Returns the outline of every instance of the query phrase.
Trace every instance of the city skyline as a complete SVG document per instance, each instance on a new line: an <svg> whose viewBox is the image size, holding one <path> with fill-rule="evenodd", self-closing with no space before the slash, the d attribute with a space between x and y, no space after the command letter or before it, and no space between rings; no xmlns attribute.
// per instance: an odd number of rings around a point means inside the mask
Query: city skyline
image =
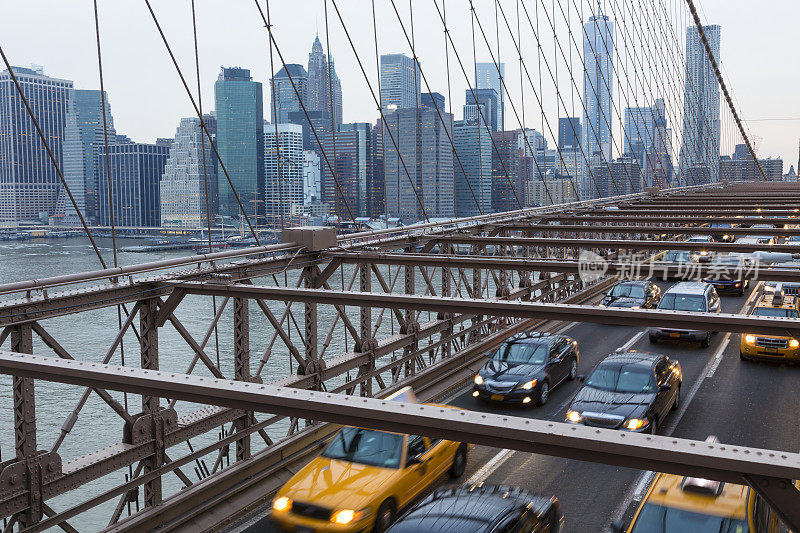
<svg viewBox="0 0 800 533"><path fill-rule="evenodd" d="M119 127L138 141L152 141L172 130L177 119L191 115L191 108L166 57L147 13L132 4L123 3L118 8L101 10L101 17L110 28L116 21L142 31L141 56L152 56L153 61L146 66L131 55L121 39L109 32L104 36L106 88L113 103ZM730 38L722 42L723 70L742 108L743 118L782 118L780 109L791 104L789 87L795 73L786 73L779 66L789 58L778 46L753 64L753 55L739 39ZM213 93L209 88L221 64L252 68L254 78L265 85L269 79L269 64L265 53L263 27L236 28L239 45L235 47L216 47L212 25L220 25L220 36L231 30L230 21L251 13L250 9L232 5L229 13L214 17L200 4L198 14L204 109L213 109ZM97 89L96 57L92 54L93 36L64 35L62 48L56 51L25 40L19 30L0 22L10 60L18 65L43 64L49 75L71 79L82 89ZM343 122L373 121L374 105L336 18L330 21L331 46L345 95ZM753 18L781 26L797 17L800 7L773 4L758 11L738 0L732 3L708 0L703 2L701 16L708 24L720 24L728 35L737 35L753 26L735 15L743 10ZM309 7L309 17L293 18L293 25L276 26L276 38L288 62L306 63L310 43L318 30L324 48L326 41L319 14L315 25L313 14L321 11L321 3ZM796 161L798 122L784 121L747 122L762 157L779 155L786 161ZM36 20L56 37L63 32L54 24L73 19L75 24L91 24L91 10L73 9L62 11L60 6L50 6L54 17ZM443 53L421 53L421 64L434 90L445 92ZM132 96L157 77L165 80L162 97L146 114L135 110L138 100ZM420 6L420 12L432 16L418 17L418 47L431 51L435 46L423 28L435 28L439 21L435 11ZM168 30L186 23L186 9L167 5L155 7ZM342 9L345 20L352 20L364 39L370 38L371 22L364 13L345 5ZM380 36L381 53L408 52L407 42L393 31ZM176 54L188 77L193 79L193 57L185 42L174 43ZM507 86L511 97L519 108L519 80L516 65L506 67ZM781 81L776 88L776 96L766 101L761 98L758 79L774 78L774 71ZM457 15L468 22L470 17L453 12L447 18L453 17L453 38L462 43L467 38L459 27ZM462 94L467 85L452 67L453 95ZM782 32L775 30L763 33L764 45L780 42ZM397 26L392 9L377 3L378 13ZM276 19L285 20L291 6L275 2ZM4 6L5 20L12 20L15 13L24 11L27 7ZM515 119L506 101L506 129L513 128ZM365 56L365 65L374 85L375 70ZM553 141L549 131L537 121L527 126L540 129ZM487 50L478 48L478 62L489 60ZM114 64L114 57L126 57L125 70ZM501 34L502 47L512 48L511 40ZM614 136L621 135L622 125L616 122ZM167 34L174 41L177 35L174 30ZM454 110L464 104L456 98ZM532 96L526 93L525 102L533 102ZM639 97L639 105L652 104ZM487 8L478 3L475 8L479 11ZM173 109L171 117L163 113L167 109ZM269 98L266 94L264 106L270 106ZM554 50L543 43L550 55ZM535 62L535 53L526 60ZM281 64L276 60L275 72Z"/></svg>

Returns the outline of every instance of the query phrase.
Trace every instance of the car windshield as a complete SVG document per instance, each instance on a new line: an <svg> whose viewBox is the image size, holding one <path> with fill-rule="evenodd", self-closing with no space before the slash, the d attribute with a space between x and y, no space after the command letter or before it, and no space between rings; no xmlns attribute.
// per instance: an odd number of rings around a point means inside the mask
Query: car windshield
<svg viewBox="0 0 800 533"><path fill-rule="evenodd" d="M790 242L796 242L800 241L800 235L792 235L794 236L790 236L788 240Z"/></svg>
<svg viewBox="0 0 800 533"><path fill-rule="evenodd" d="M335 435L322 454L323 457L385 468L399 468L403 439L402 435L353 427L345 427Z"/></svg>
<svg viewBox="0 0 800 533"><path fill-rule="evenodd" d="M682 294L668 293L663 295L658 307L659 309L670 310L691 311L702 312L706 311L705 306L705 299L703 296L695 295L688 295Z"/></svg>
<svg viewBox="0 0 800 533"><path fill-rule="evenodd" d="M710 238L707 236L694 236L689 239L689 242L708 242Z"/></svg>
<svg viewBox="0 0 800 533"><path fill-rule="evenodd" d="M637 365L629 364L609 363L600 365L586 380L586 385L595 388L608 391L624 393L648 393L655 391L655 383L652 372L647 368Z"/></svg>
<svg viewBox="0 0 800 533"><path fill-rule="evenodd" d="M644 505L631 531L633 533L663 533L683 531L690 531L694 533L746 533L750 531L747 520L731 518L722 516L715 516L652 504Z"/></svg>
<svg viewBox="0 0 800 533"><path fill-rule="evenodd" d="M614 286L608 294L609 296L618 297L645 298L644 286L631 284L619 284Z"/></svg>
<svg viewBox="0 0 800 533"><path fill-rule="evenodd" d="M678 262L685 261L689 261L689 251L668 251L663 257L664 261Z"/></svg>
<svg viewBox="0 0 800 533"><path fill-rule="evenodd" d="M549 350L549 345L544 343L520 342L511 342L503 345L493 354L492 359L508 363L521 364L544 364Z"/></svg>
<svg viewBox="0 0 800 533"><path fill-rule="evenodd" d="M756 307L751 315L757 316L768 317L777 317L794 318L798 318L798 311L795 309L790 309L778 307Z"/></svg>
<svg viewBox="0 0 800 533"><path fill-rule="evenodd" d="M729 228L732 226L728 223L712 223L711 226L713 228Z"/></svg>

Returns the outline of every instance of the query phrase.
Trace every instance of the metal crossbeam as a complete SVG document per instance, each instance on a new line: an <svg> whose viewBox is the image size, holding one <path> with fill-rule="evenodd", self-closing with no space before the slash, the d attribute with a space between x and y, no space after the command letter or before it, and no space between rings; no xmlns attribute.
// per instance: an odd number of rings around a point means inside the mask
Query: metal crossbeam
<svg viewBox="0 0 800 533"><path fill-rule="evenodd" d="M772 497L771 501L792 528L800 527L800 492L785 485L788 480L800 478L800 455L793 453L696 441L656 435L647 435L496 414L446 408L433 405L408 404L377 399L271 386L109 365L84 363L11 352L0 352L0 373L24 377L92 387L101 387L143 395L158 394L189 401L363 427L380 430L409 433L522 451L638 469L646 469L742 484L755 479L784 486L782 497Z"/></svg>
<svg viewBox="0 0 800 533"><path fill-rule="evenodd" d="M267 299L330 305L369 306L378 308L409 309L424 311L567 321L636 326L644 326L715 331L748 332L772 335L789 335L800 337L800 319L748 316L660 310L606 308L584 305L496 300L489 300L343 291L286 288L249 285L226 285L196 282L185 282L178 285L191 294L196 294Z"/></svg>
<svg viewBox="0 0 800 533"><path fill-rule="evenodd" d="M623 226L599 225L533 224L529 225L515 223L502 226L510 230L562 233L568 232L575 233L652 234L669 234L674 235L685 234L710 235L723 234L745 236L751 235L766 236L783 236L800 235L800 227L792 228L720 228L685 226L676 227L666 226L639 226L627 225ZM636 222L634 219L627 222Z"/></svg>

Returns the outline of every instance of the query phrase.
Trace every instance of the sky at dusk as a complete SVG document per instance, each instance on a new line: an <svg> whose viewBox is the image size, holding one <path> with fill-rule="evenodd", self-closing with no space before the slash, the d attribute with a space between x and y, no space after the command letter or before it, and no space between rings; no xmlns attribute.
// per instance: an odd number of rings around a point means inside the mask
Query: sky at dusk
<svg viewBox="0 0 800 533"><path fill-rule="evenodd" d="M721 25L723 74L761 157L781 156L786 170L797 164L800 133L800 64L794 26L800 18L800 1L772 0L757 3L743 0L696 0L704 23ZM552 144L557 133L557 116L579 115L582 82L578 48L582 47L581 19L586 20L597 4L586 0L525 0L531 24L520 6L520 30L517 34L517 0L499 0L511 28L511 33L493 1L477 0L474 7L493 50L504 63L511 104L506 102L506 130L522 125L542 131ZM194 113L143 0L98 0L105 81L117 130L142 143L173 136L180 119ZM74 80L76 88L99 89L92 2L25 1L0 4L0 44L13 65L43 65L46 75ZM198 24L201 87L204 111L213 109L213 84L222 65L249 68L255 80L264 83L265 116L268 120L270 64L267 32L252 0L196 0ZM442 0L413 1L414 42L425 78L421 87L452 96L452 110L459 119L468 77L472 81L473 49L472 22L467 2L448 0L442 14ZM269 2L277 44L286 62L305 64L317 31L324 46L328 42L323 0L273 0ZM331 1L329 0L327 32L337 71L342 82L345 122L374 122L378 116L377 107ZM190 0L150 0L193 91L196 87ZM370 0L337 0L337 4L374 91L378 91ZM411 52L390 0L375 0L379 53ZM644 88L614 80L616 156L621 145L620 114L625 106L653 104ZM666 88L667 118L681 116L683 95L671 65L659 65L660 73L653 78ZM622 0L603 1L603 8L620 28L633 28L636 15L624 10ZM533 31L541 35L542 53L555 73L558 91L542 61L541 107L537 99L539 59ZM723 153L730 153L738 139L728 113L723 108ZM450 91L448 87L444 34L440 13L446 17L459 58L450 47ZM474 54L478 61L492 61L477 25ZM410 38L409 2L394 0ZM658 0L668 12L677 13L686 5L680 0ZM634 61L621 52L616 59L617 75L625 64L632 73ZM525 69L521 72L513 37L520 40ZM553 29L548 20L553 20L561 50L554 46ZM577 46L571 41L567 27L571 27ZM282 63L275 52L275 72ZM661 27L665 37L672 38L668 28ZM682 19L681 33L690 21ZM681 128L671 120L674 131Z"/></svg>

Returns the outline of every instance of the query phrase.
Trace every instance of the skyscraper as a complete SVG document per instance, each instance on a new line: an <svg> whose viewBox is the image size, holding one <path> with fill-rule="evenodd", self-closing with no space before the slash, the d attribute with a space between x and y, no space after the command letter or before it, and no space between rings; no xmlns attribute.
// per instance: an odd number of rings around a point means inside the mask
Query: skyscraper
<svg viewBox="0 0 800 533"><path fill-rule="evenodd" d="M104 156L105 137L103 130L102 92L95 90L79 90L75 89L70 97L66 119L63 150L63 171L65 179L82 215L90 223L96 223L98 215L98 197L97 180L107 178L98 174L97 168L98 158ZM64 209L62 223L79 225L79 218L72 204L66 196L66 191L61 189L58 204ZM108 139L109 144L115 143L116 138L110 106L106 95L106 115Z"/></svg>
<svg viewBox="0 0 800 533"><path fill-rule="evenodd" d="M371 171L368 176L367 193L367 216L375 218L385 215L385 192L384 169L384 153L381 121L379 117L376 124L372 127L371 136L372 157L371 158Z"/></svg>
<svg viewBox="0 0 800 533"><path fill-rule="evenodd" d="M271 91L270 96L274 95L274 103L270 105L271 122L281 124L289 122L289 113L295 111L302 111L301 100L308 110L307 98L308 92L308 74L301 64L286 64L271 80Z"/></svg>
<svg viewBox="0 0 800 533"><path fill-rule="evenodd" d="M10 74L7 70L0 73L0 224L34 220L54 214L61 185L58 175L16 89ZM73 86L72 81L47 77L42 71L19 67L12 68L59 167L63 166L63 145L68 102Z"/></svg>
<svg viewBox="0 0 800 533"><path fill-rule="evenodd" d="M290 123L277 125L277 144L276 140L276 126L265 122L264 129L265 202L265 210L266 222L274 227L280 227L281 221L290 222L292 216L300 215L304 203L303 196L304 165L303 136L302 126Z"/></svg>
<svg viewBox="0 0 800 533"><path fill-rule="evenodd" d="M350 220L351 216L355 218L364 215L358 208L364 203L360 196L362 192L360 170L366 165L361 156L366 154L366 148L364 144L364 137L357 131L340 131L334 134L326 133L323 139L323 149L327 159L321 160L322 201L330 206L332 214L337 216L344 220Z"/></svg>
<svg viewBox="0 0 800 533"><path fill-rule="evenodd" d="M180 227L201 228L206 226L210 220L212 225L217 212L218 188L216 157L207 138L200 125L200 120L195 117L181 119L173 141L160 183L160 218L162 227ZM214 115L204 115L204 122L209 133L214 136L216 132L216 119ZM210 217L207 217L207 204Z"/></svg>
<svg viewBox="0 0 800 533"><path fill-rule="evenodd" d="M610 163L612 156L612 133L611 128L612 116L611 112L613 95L613 43L614 23L605 15L597 14L591 17L584 25L585 32L583 46L585 67L584 76L583 99L585 106L583 121L583 134L584 152L587 158L595 157L601 165ZM590 165L590 169L598 165Z"/></svg>
<svg viewBox="0 0 800 533"><path fill-rule="evenodd" d="M453 153L447 131L452 130L452 114L442 113L443 122L434 109L420 108L418 115L415 109L403 109L387 114L382 133L385 173L386 203L390 217L400 217L404 223L415 222L425 218L419 200L424 203L425 211L429 217L452 217L454 213L454 190ZM418 123L420 134L419 143L415 137ZM398 145L399 152L392 141L389 131Z"/></svg>
<svg viewBox="0 0 800 533"><path fill-rule="evenodd" d="M421 75L413 59L403 54L381 55L380 67L381 99L384 112L407 108L415 108L420 94Z"/></svg>
<svg viewBox="0 0 800 533"><path fill-rule="evenodd" d="M626 160L624 165L620 165L620 173L637 172L631 178L639 187L642 178L641 173L646 170L648 155L653 153L654 145L654 110L650 107L626 107L624 118L624 142L625 150L623 156ZM630 181L626 176L625 181L630 185Z"/></svg>
<svg viewBox="0 0 800 533"><path fill-rule="evenodd" d="M467 217L492 213L492 165L493 159L492 140L484 122L477 120L463 120L454 122L453 129L453 142L458 158L455 163L454 171L455 175L455 200L456 210L459 217Z"/></svg>
<svg viewBox="0 0 800 533"><path fill-rule="evenodd" d="M356 132L358 135L358 164L356 177L358 204L356 208L360 216L367 216L368 184L372 170L373 155L374 145L373 147L372 126L370 123L349 123L343 124L339 127L339 132Z"/></svg>
<svg viewBox="0 0 800 533"><path fill-rule="evenodd" d="M331 119L328 111L309 111L306 113L302 111L293 111L288 113L288 123L301 125L303 129L303 139L304 149L311 150L320 151L317 139L321 141L323 134L331 131Z"/></svg>
<svg viewBox="0 0 800 533"><path fill-rule="evenodd" d="M524 208L524 200L525 188L524 181L525 175L522 157L525 151L519 147L518 140L519 133L515 131L492 132L493 141L498 150L491 149L491 170L492 174L491 203L493 213L520 209L520 203Z"/></svg>
<svg viewBox="0 0 800 533"><path fill-rule="evenodd" d="M581 145L582 136L580 117L559 117L559 135L558 146L560 150L575 150L579 149Z"/></svg>
<svg viewBox="0 0 800 533"><path fill-rule="evenodd" d="M108 161L110 165L111 187L109 192L107 180L99 180L99 208L101 225L111 225L112 219L109 203L109 196L113 206L113 223L118 226L141 227L156 227L160 225L160 183L169 153L169 147L153 144L135 143L109 145ZM99 170L105 176L106 168L106 157L99 158Z"/></svg>
<svg viewBox="0 0 800 533"><path fill-rule="evenodd" d="M308 111L323 111L333 116L335 130L342 122L342 94L341 83L336 73L332 57L329 65L321 43L317 35L312 46L312 50L309 55L307 75L307 98L306 103Z"/></svg>
<svg viewBox="0 0 800 533"><path fill-rule="evenodd" d="M463 115L463 120L477 120L478 115L483 115L483 119L491 131L499 131L498 109L499 103L497 92L492 88L487 88L483 89L466 89L465 96L465 105ZM480 113L477 112L480 108Z"/></svg>
<svg viewBox="0 0 800 533"><path fill-rule="evenodd" d="M505 86L504 75L504 63L498 63L497 67L494 62L491 63L476 63L476 72L475 89L494 89L497 99L492 114L495 117L493 131L504 131L504 119ZM470 103L468 98L467 102Z"/></svg>
<svg viewBox="0 0 800 533"><path fill-rule="evenodd" d="M263 216L264 171L263 152L263 107L262 84L252 81L249 69L236 68L223 68L215 84L215 94L217 125L217 147L221 160L251 222L255 224L258 217ZM240 209L222 168L219 168L219 215L231 217L241 217Z"/></svg>
<svg viewBox="0 0 800 533"><path fill-rule="evenodd" d="M445 112L446 99L443 95L437 92L425 92L421 93L421 97L420 106L424 107L428 107L434 109L438 108L440 112Z"/></svg>
<svg viewBox="0 0 800 533"><path fill-rule="evenodd" d="M720 129L720 99L718 82L696 26L692 25L686 30L686 67L684 99L683 137L680 158L680 169L681 179L688 185L700 182L719 181ZM716 61L720 61L721 28L718 24L703 27Z"/></svg>

